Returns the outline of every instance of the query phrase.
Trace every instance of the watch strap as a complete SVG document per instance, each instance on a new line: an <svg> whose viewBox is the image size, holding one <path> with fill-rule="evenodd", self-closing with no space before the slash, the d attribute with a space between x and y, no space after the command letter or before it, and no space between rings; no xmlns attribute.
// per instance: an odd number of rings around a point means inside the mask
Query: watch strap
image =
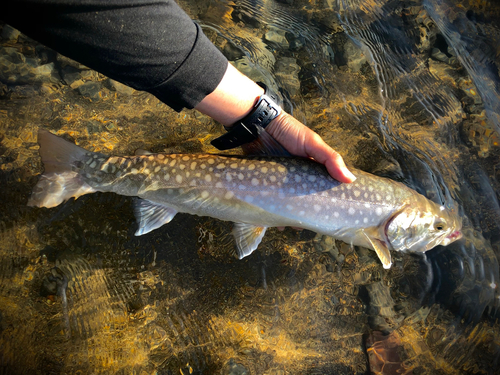
<svg viewBox="0 0 500 375"><path fill-rule="evenodd" d="M251 112L245 117L229 127L225 127L227 133L211 141L212 145L220 150L225 150L234 148L253 141L258 138L260 133L258 127L265 129L266 126L281 113L281 108L278 95L268 88L269 87L261 82L256 83L263 88L265 92L259 98Z"/></svg>

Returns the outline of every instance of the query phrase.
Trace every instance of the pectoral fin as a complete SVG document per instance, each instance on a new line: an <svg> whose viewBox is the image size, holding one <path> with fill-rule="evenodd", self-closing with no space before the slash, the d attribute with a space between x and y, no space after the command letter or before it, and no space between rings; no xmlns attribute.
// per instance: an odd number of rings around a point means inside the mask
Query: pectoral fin
<svg viewBox="0 0 500 375"><path fill-rule="evenodd" d="M383 265L384 269L389 269L392 264L390 252L384 240L379 239L378 230L375 228L368 228L361 231L367 240L371 245L375 251Z"/></svg>
<svg viewBox="0 0 500 375"><path fill-rule="evenodd" d="M134 212L139 225L138 229L135 233L136 237L150 232L171 221L177 212L175 209L143 199L136 199L134 202Z"/></svg>
<svg viewBox="0 0 500 375"><path fill-rule="evenodd" d="M255 225L240 223L235 223L233 230L233 235L235 239L237 247L238 257L240 259L251 254L257 248L261 241L264 235L267 228L265 227L253 226Z"/></svg>

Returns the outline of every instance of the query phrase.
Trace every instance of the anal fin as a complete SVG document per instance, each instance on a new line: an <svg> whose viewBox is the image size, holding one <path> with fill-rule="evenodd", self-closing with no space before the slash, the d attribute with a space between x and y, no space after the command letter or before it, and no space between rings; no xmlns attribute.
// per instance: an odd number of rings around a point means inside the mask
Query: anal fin
<svg viewBox="0 0 500 375"><path fill-rule="evenodd" d="M138 229L135 233L136 237L150 232L171 221L178 211L169 207L157 203L142 199L134 199L134 212L139 225Z"/></svg>
<svg viewBox="0 0 500 375"><path fill-rule="evenodd" d="M238 257L240 259L251 254L255 250L256 250L262 239L266 231L267 227L262 227L249 224L241 223L235 223L233 230L233 235L235 239L237 247Z"/></svg>

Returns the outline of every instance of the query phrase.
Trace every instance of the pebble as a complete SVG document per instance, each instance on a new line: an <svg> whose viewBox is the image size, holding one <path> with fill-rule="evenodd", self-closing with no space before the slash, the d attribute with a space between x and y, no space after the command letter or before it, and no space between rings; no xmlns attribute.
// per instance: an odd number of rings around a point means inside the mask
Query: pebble
<svg viewBox="0 0 500 375"><path fill-rule="evenodd" d="M224 365L224 366L221 372L222 375L249 375L251 372L242 365L238 363L232 358Z"/></svg>
<svg viewBox="0 0 500 375"><path fill-rule="evenodd" d="M113 90L123 95L127 95L128 96L133 94L135 90L132 88L115 80L109 79L109 84Z"/></svg>
<svg viewBox="0 0 500 375"><path fill-rule="evenodd" d="M367 60L362 50L362 48L355 44L351 39L347 39L344 45L344 51L343 51L345 59L347 60L347 64L350 69L355 72L359 72L363 64L367 62Z"/></svg>
<svg viewBox="0 0 500 375"><path fill-rule="evenodd" d="M81 79L81 75L79 70L71 66L67 66L62 69L61 70L61 74L62 78L67 85L71 86L73 82L74 82Z"/></svg>
<svg viewBox="0 0 500 375"><path fill-rule="evenodd" d="M298 93L300 89L300 81L298 75L300 71L300 67L298 66L295 58L283 57L278 60L275 66L275 75L280 79L282 87L284 87L292 96Z"/></svg>
<svg viewBox="0 0 500 375"><path fill-rule="evenodd" d="M15 64L22 63L24 63L26 59L24 55L19 52L16 48L10 47L0 47L0 54L3 58L8 60Z"/></svg>
<svg viewBox="0 0 500 375"><path fill-rule="evenodd" d="M289 45L289 43L285 35L286 31L282 29L272 26L270 26L264 37L266 41L272 42L278 44L280 47L288 49Z"/></svg>
<svg viewBox="0 0 500 375"><path fill-rule="evenodd" d="M11 41L17 41L17 40L21 33L16 29L11 26L6 24L6 25L3 26L2 34L2 38Z"/></svg>
<svg viewBox="0 0 500 375"><path fill-rule="evenodd" d="M78 91L81 95L90 99L93 101L96 101L100 99L99 94L100 89L101 91L101 86L99 83L95 82L86 82L77 88Z"/></svg>

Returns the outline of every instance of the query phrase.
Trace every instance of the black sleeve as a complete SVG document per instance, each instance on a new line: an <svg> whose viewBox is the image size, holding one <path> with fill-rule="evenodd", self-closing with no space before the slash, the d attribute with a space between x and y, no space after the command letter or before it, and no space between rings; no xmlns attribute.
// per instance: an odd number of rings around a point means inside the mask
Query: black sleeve
<svg viewBox="0 0 500 375"><path fill-rule="evenodd" d="M169 106L178 111L185 107L192 108L217 87L227 68L227 60L208 39L201 30L173 0L4 0L3 11L0 17L7 23L39 42L87 66L136 89L150 92Z"/></svg>

